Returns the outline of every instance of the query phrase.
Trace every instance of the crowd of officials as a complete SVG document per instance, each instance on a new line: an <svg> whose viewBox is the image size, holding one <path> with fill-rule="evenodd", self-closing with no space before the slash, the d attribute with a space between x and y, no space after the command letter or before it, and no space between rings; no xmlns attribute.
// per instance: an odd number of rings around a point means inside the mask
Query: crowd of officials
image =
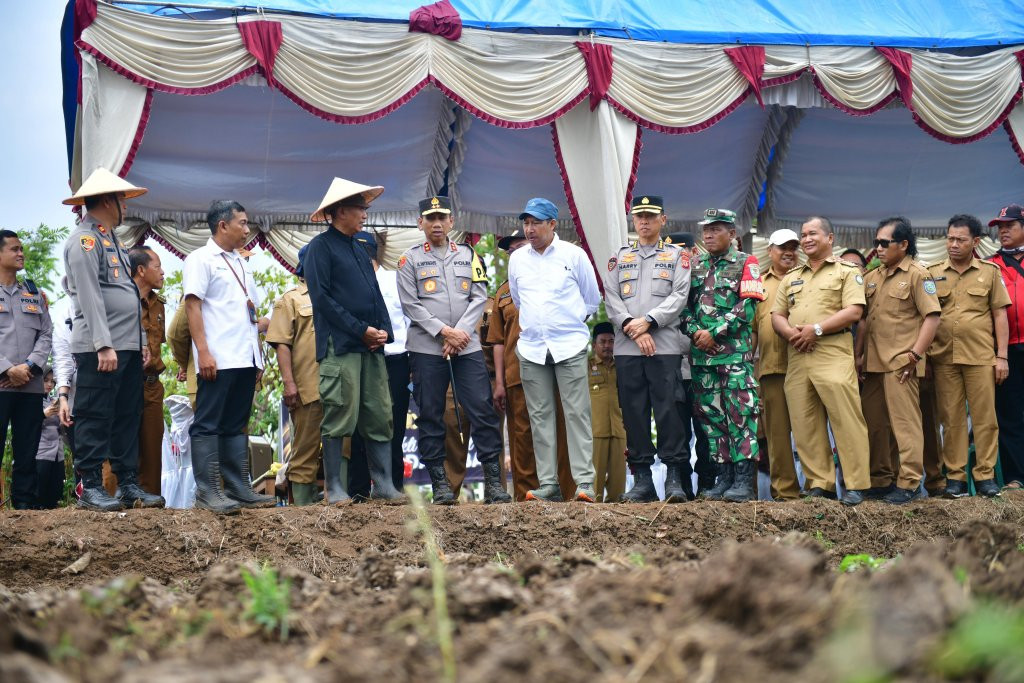
<svg viewBox="0 0 1024 683"><path fill-rule="evenodd" d="M536 500L652 502L660 499L652 469L656 456L665 467L664 500L754 500L759 465L769 473L772 498L832 497L851 507L871 498L898 505L928 495L998 494L997 467L1009 488L1021 488L1024 471L1024 208L1009 204L992 220L1002 249L988 261L976 256L984 226L975 216L956 215L947 222L947 259L927 265L917 260L916 238L907 218L879 221L870 265L856 249L834 257L832 224L822 215L769 235L768 264L738 249L735 212L708 208L700 222L702 251L691 234L665 235L667 212L661 196L636 195L630 210L635 239L619 248L598 278L586 251L556 235L557 207L545 198L530 199L519 217L523 228L497 242L508 254L508 279L488 297L488 274L473 247L450 240L456 222L447 196L420 201L418 224L425 239L402 255L394 272L380 268L376 237L363 229L369 206L385 189L335 178L310 220L329 225L299 252L298 286L277 299L270 319L259 317L260 295L243 248L251 236L244 207L234 201L214 201L207 215L211 238L184 260L183 303L168 327L159 291L164 276L157 254L143 245L126 250L112 229L123 222L126 201L147 192L100 168L64 203L83 206L83 216L63 247L71 316L53 326L45 296L30 280L18 278L25 256L16 232L0 231L0 443L12 424L12 504L17 508L55 506L63 485L63 447L56 431L64 425L81 485L78 506L97 510L161 506L162 343L169 342L195 406L189 436L197 506L221 513L274 504L274 498L253 491L246 428L264 365L263 340L274 347L293 428L287 476L294 504L342 503L354 497L401 503L404 472L402 443L411 387L417 410L418 448L437 505L456 503L465 472L467 442L472 439L482 468L484 503ZM588 326L603 299L608 321ZM625 492L627 464L634 484Z"/></svg>

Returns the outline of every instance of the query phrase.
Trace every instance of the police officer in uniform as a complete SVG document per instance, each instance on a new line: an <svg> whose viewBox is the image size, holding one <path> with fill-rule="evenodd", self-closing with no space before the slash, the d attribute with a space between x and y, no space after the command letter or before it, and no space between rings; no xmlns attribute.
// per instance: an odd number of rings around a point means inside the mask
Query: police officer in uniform
<svg viewBox="0 0 1024 683"><path fill-rule="evenodd" d="M867 429L861 410L851 334L852 327L861 318L864 305L863 277L856 265L834 257L832 246L834 238L831 222L825 217L811 217L802 226L800 240L808 262L791 270L779 285L772 309L772 325L779 336L789 344L785 385L785 396L798 453L804 470L808 495L815 497L832 497L835 491L835 470L827 423L831 422L847 489L841 501L853 507L864 500L864 492L869 486Z"/></svg>
<svg viewBox="0 0 1024 683"><path fill-rule="evenodd" d="M76 467L82 478L83 489L78 507L107 511L120 510L123 506L162 507L165 499L145 491L138 483L138 436L143 404L143 364L150 359L142 324L141 299L131 275L127 253L113 229L123 222L125 200L143 195L147 189L136 187L103 168L96 169L64 205L85 205L86 214L64 244L64 261L73 313L71 349L78 368L74 420L74 438L77 462ZM102 488L102 462L108 461L119 482L120 499L112 497Z"/></svg>
<svg viewBox="0 0 1024 683"><path fill-rule="evenodd" d="M924 357L939 325L940 306L931 274L913 258L917 253L915 236L908 220L902 217L892 217L880 222L874 243L882 265L865 276L866 313L857 333L856 350L858 370L864 375L863 410L869 432L891 432L899 446L899 461L891 462L888 452L871 452L871 488L867 493L868 497L882 499L889 504L905 504L917 497L923 474L923 432L919 393L919 377L924 375Z"/></svg>
<svg viewBox="0 0 1024 683"><path fill-rule="evenodd" d="M729 209L706 209L701 225L707 253L697 258L693 266L689 302L683 313L683 330L692 340L692 374L698 416L712 444L713 457L720 466L716 486L704 494L710 499L722 499L738 502L753 500L756 496L756 462L759 452L756 436L759 401L752 363L754 322L757 302L765 299L757 258L738 250L734 247L736 214Z"/></svg>
<svg viewBox="0 0 1024 683"><path fill-rule="evenodd" d="M299 285L284 293L275 303L265 340L275 348L284 388L282 397L292 419L293 429L287 476L291 486L294 503L299 506L310 505L318 499L316 478L320 454L320 425L323 415L318 388L319 368L316 359L316 342L312 314L312 305L304 277L303 260L308 247L304 246L298 251L298 262L294 271L299 281Z"/></svg>
<svg viewBox="0 0 1024 683"><path fill-rule="evenodd" d="M24 253L22 243L14 231L0 230L0 444L5 444L8 424L13 424L12 504L15 509L28 509L37 506L37 472L35 460L44 416L40 408L44 397L43 373L51 348L53 328L45 298L31 280L17 278L17 272L24 267Z"/></svg>
<svg viewBox="0 0 1024 683"><path fill-rule="evenodd" d="M615 327L615 356L619 399L627 436L628 460L635 479L633 488L621 498L623 502L649 502L658 500L650 469L656 453L667 467L665 494L668 502L685 502L692 472L689 461L689 433L677 415L676 404L683 390L680 369L683 336L677 322L690 292L690 252L661 239L660 232L667 221L661 196L643 195L633 198L631 214L638 240L622 248L609 260L605 283L605 301L608 318ZM651 418L652 410L657 428L658 450L651 441Z"/></svg>
<svg viewBox="0 0 1024 683"><path fill-rule="evenodd" d="M460 404L469 423L483 471L485 504L511 502L511 498L504 490L499 461L503 451L498 416L493 407L489 381L477 329L487 298L486 276L475 252L470 246L453 243L447 238L454 224L448 197L435 196L420 201L418 223L426 238L425 242L408 250L399 261L398 276L399 295L405 315L411 320L406 344L410 354L415 399L420 411L417 421L420 452L431 479L434 504L453 504L455 499L445 472L444 424L445 394L453 377Z"/></svg>
<svg viewBox="0 0 1024 683"><path fill-rule="evenodd" d="M929 267L942 309L939 327L928 354L932 364L939 414L944 432L942 459L946 472L945 498L959 498L967 495L968 426L967 417L969 407L973 430L976 457L972 474L977 492L990 497L1000 494L994 471L998 456L998 428L995 410L995 386L1007 377L1007 308L1011 302L997 265L972 256L982 236L982 224L975 216L957 215L950 219L947 230L947 259Z"/></svg>
<svg viewBox="0 0 1024 683"><path fill-rule="evenodd" d="M595 478L595 502L617 502L624 493L626 474L626 464L624 456L626 448L626 433L623 423L623 414L619 403L614 352L615 328L609 321L596 323L593 329L593 352L590 359L589 376L593 438L593 455Z"/></svg>

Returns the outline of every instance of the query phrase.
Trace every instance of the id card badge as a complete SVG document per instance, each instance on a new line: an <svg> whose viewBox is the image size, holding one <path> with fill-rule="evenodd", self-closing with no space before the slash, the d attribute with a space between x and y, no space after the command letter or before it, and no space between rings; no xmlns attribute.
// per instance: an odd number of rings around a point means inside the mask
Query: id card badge
<svg viewBox="0 0 1024 683"><path fill-rule="evenodd" d="M251 300L247 300L247 307L251 324L256 325L258 324L258 320L256 308L254 304Z"/></svg>

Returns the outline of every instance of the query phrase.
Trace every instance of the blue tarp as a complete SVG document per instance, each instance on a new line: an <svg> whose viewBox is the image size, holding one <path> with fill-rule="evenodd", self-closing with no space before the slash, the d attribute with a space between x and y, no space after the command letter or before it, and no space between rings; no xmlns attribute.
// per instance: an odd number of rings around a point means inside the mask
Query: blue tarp
<svg viewBox="0 0 1024 683"><path fill-rule="evenodd" d="M1024 0L730 0L451 0L467 27L515 31L562 32L591 31L603 36L660 42L881 46L949 49L954 48L1024 44ZM373 21L407 21L410 11L424 4L426 0L377 0L373 2L342 0L270 0L239 2L228 0L185 0L185 4L224 8L262 8L314 15ZM202 10L117 3L139 11L174 16L202 16Z"/></svg>

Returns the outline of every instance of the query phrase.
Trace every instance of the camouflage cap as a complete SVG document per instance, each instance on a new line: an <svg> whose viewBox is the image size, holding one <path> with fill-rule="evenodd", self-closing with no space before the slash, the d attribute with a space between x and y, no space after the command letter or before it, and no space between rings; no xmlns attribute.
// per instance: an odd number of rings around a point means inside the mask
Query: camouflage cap
<svg viewBox="0 0 1024 683"><path fill-rule="evenodd" d="M714 223L726 223L731 225L735 225L736 219L736 212L725 209L710 208L705 211L703 220L698 222L698 225L702 226Z"/></svg>

